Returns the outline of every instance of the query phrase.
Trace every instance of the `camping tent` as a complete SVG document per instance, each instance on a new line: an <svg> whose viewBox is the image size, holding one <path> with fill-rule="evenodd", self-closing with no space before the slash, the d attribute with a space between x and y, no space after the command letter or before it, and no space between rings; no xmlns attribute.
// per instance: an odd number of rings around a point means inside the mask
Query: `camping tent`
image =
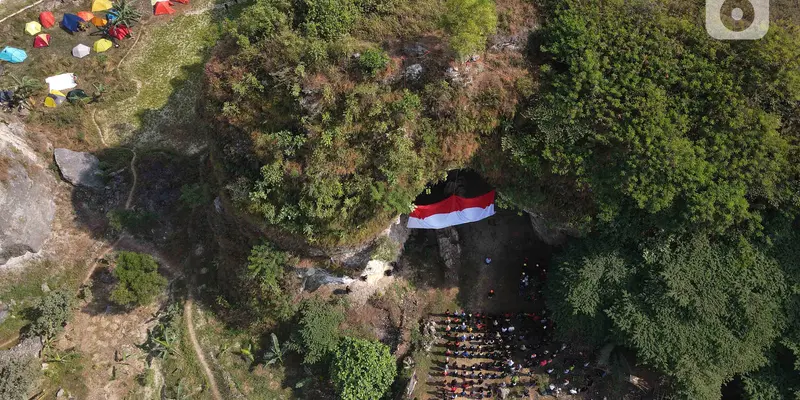
<svg viewBox="0 0 800 400"><path fill-rule="evenodd" d="M121 24L119 25L110 27L107 32L108 35L118 40L122 40L130 34L130 30L125 24Z"/></svg>
<svg viewBox="0 0 800 400"><path fill-rule="evenodd" d="M16 48L10 47L5 47L0 53L0 60L15 63L20 63L24 61L27 57L26 51Z"/></svg>
<svg viewBox="0 0 800 400"><path fill-rule="evenodd" d="M107 19L96 16L93 19L92 17L91 23L97 27L101 27L106 25L108 22L108 20Z"/></svg>
<svg viewBox="0 0 800 400"><path fill-rule="evenodd" d="M25 28L26 33L30 35L35 35L41 32L42 26L39 22L33 21L29 21L31 22L26 23Z"/></svg>
<svg viewBox="0 0 800 400"><path fill-rule="evenodd" d="M87 22L91 21L94 17L94 16L91 12L85 11L79 11L78 13L77 11L77 16L83 20L83 21Z"/></svg>
<svg viewBox="0 0 800 400"><path fill-rule="evenodd" d="M34 39L34 48L40 48L49 46L50 42L50 35L45 33L42 33L37 35Z"/></svg>
<svg viewBox="0 0 800 400"><path fill-rule="evenodd" d="M86 94L84 90L80 89L75 89L68 92L67 96L67 100L72 104L74 104L85 99L89 99L91 97Z"/></svg>
<svg viewBox="0 0 800 400"><path fill-rule="evenodd" d="M92 2L92 6L91 10L92 12L103 11L111 9L113 6L111 1L109 0L95 0Z"/></svg>
<svg viewBox="0 0 800 400"><path fill-rule="evenodd" d="M155 4L154 9L154 15L161 15L172 14L176 11L170 6L168 1L160 1Z"/></svg>
<svg viewBox="0 0 800 400"><path fill-rule="evenodd" d="M58 75L52 76L45 79L50 91L58 91L62 90L71 89L77 86L76 78L74 74L70 73L64 73Z"/></svg>
<svg viewBox="0 0 800 400"><path fill-rule="evenodd" d="M110 40L106 39L98 39L93 45L93 50L98 53L107 51L107 50L113 46L113 44Z"/></svg>
<svg viewBox="0 0 800 400"><path fill-rule="evenodd" d="M66 96L60 91L52 90L45 99L44 104L47 107L52 107L50 108L56 107L61 104L66 100Z"/></svg>
<svg viewBox="0 0 800 400"><path fill-rule="evenodd" d="M51 11L46 11L39 14L39 21L44 28L50 28L54 26L56 21L54 16Z"/></svg>
<svg viewBox="0 0 800 400"><path fill-rule="evenodd" d="M90 47L87 46L83 44L77 44L72 50L72 54L73 56L78 58L82 58L90 54Z"/></svg>
<svg viewBox="0 0 800 400"><path fill-rule="evenodd" d="M79 23L84 22L81 18L74 14L64 14L62 21L62 27L70 32L77 32L79 29Z"/></svg>
<svg viewBox="0 0 800 400"><path fill-rule="evenodd" d="M109 12L106 15L107 22L112 23L119 17L117 13L113 10Z"/></svg>

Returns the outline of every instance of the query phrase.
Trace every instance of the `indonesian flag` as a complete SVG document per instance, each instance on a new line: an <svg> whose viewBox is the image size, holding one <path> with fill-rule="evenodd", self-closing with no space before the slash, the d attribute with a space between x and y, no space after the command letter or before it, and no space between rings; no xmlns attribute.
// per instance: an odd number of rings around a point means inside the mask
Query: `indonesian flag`
<svg viewBox="0 0 800 400"><path fill-rule="evenodd" d="M408 227L422 229L438 229L461 224L479 221L495 214L494 207L495 191L493 190L483 195L472 198L466 198L453 195L439 202L427 205L422 205L418 206L409 214Z"/></svg>

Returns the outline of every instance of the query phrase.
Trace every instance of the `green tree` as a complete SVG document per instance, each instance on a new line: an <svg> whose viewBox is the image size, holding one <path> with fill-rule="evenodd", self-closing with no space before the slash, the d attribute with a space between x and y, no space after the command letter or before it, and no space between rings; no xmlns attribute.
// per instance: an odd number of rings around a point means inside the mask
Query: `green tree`
<svg viewBox="0 0 800 400"><path fill-rule="evenodd" d="M48 292L42 297L36 300L28 311L28 318L32 321L27 330L27 336L40 336L46 341L54 337L57 333L61 332L71 316L76 303L74 294L64 288L59 290Z"/></svg>
<svg viewBox="0 0 800 400"><path fill-rule="evenodd" d="M132 27L140 21L142 14L136 6L136 5L127 0L119 0L114 2L114 6L110 12L112 14L116 16L116 18L109 22L108 27L115 26L124 25L128 27Z"/></svg>
<svg viewBox="0 0 800 400"><path fill-rule="evenodd" d="M142 306L150 304L158 294L162 292L167 284L167 279L160 275L158 271L158 264L154 258L147 254L123 251L118 254L116 266L112 272L118 281L111 293L110 299L118 305L127 306Z"/></svg>
<svg viewBox="0 0 800 400"><path fill-rule="evenodd" d="M343 400L354 400L381 399L393 382L397 372L397 367L394 359L391 355L387 346L378 342L346 337L341 340L334 355L331 367L331 378L338 393Z"/></svg>
<svg viewBox="0 0 800 400"><path fill-rule="evenodd" d="M497 16L495 2L491 0L446 0L446 12L443 18L443 25L450 37L450 45L459 57L463 59L477 52L481 52L485 48L487 37L495 33L497 26Z"/></svg>
<svg viewBox="0 0 800 400"><path fill-rule="evenodd" d="M686 398L701 400L719 399L721 386L736 374L753 371L767 363L766 350L771 347L786 323L782 305L786 290L783 274L777 261L746 241L714 242L703 236L650 242L627 250L608 237L591 238L567 250L557 265L549 282L550 296L547 300L555 321L567 335L592 333L597 344L611 341L633 348L641 361L674 378L680 394Z"/></svg>
<svg viewBox="0 0 800 400"><path fill-rule="evenodd" d="M544 178L540 185L558 194L565 185L572 186L574 202L563 202L563 198L550 198L567 213L579 206L584 216L619 227L618 234L636 238L662 229L678 231L699 230L722 233L730 229L760 230L762 204L795 208L798 195L787 182L796 182L797 177L793 135L786 121L796 120L793 103L800 93L797 83L800 76L800 48L788 44L799 39L797 31L777 28L762 42L745 47L710 38L701 25L688 22L700 11L692 7L685 15L670 13L649 3L597 0L554 2L540 36L536 62L541 64L543 87L530 108L522 112L531 124L505 137L506 151L529 173Z"/></svg>
<svg viewBox="0 0 800 400"><path fill-rule="evenodd" d="M296 342L303 354L303 362L307 364L314 364L327 359L330 354L336 349L340 339L339 327L345 319L344 311L339 306L327 303L315 297L304 302L300 309L300 319L298 325L298 338Z"/></svg>
<svg viewBox="0 0 800 400"><path fill-rule="evenodd" d="M29 399L29 393L39 377L40 365L37 359L33 356L21 357L15 357L0 357L0 399L9 400L25 400Z"/></svg>

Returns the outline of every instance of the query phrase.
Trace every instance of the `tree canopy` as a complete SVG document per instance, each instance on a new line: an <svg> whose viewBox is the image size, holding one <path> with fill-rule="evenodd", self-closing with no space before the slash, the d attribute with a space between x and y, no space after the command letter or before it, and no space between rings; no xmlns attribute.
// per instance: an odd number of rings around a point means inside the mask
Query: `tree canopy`
<svg viewBox="0 0 800 400"><path fill-rule="evenodd" d="M342 400L381 399L392 383L397 373L397 366L386 345L374 341L345 337L341 341L335 352L331 366L331 379Z"/></svg>

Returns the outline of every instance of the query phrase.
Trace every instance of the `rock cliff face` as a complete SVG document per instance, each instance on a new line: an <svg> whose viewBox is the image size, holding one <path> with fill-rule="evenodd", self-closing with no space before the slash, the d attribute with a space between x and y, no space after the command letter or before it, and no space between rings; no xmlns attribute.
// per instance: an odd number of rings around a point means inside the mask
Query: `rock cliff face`
<svg viewBox="0 0 800 400"><path fill-rule="evenodd" d="M56 207L53 194L55 179L47 169L47 164L24 142L25 132L21 123L0 124L0 266L6 264L9 259L24 255L29 252L38 252L50 234Z"/></svg>

